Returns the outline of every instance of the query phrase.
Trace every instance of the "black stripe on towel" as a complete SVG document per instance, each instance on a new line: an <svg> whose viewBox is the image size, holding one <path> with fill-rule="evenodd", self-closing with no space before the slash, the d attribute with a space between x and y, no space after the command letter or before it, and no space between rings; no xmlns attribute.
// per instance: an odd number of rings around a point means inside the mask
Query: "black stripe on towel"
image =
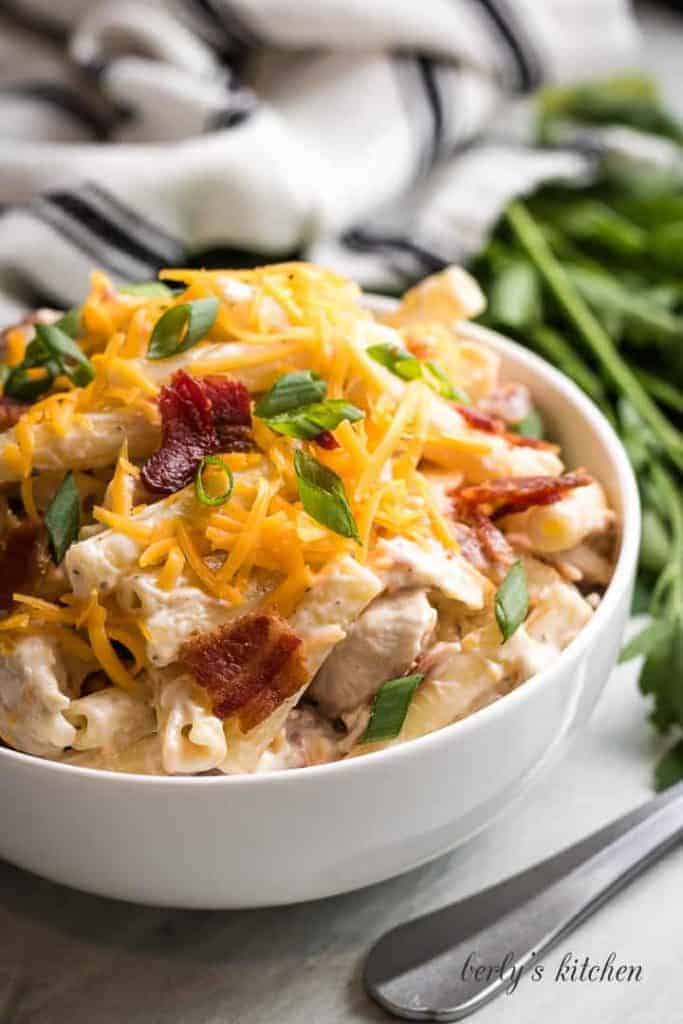
<svg viewBox="0 0 683 1024"><path fill-rule="evenodd" d="M212 114L207 123L206 128L206 132L217 131L233 128L238 126L248 120L250 113L249 109L239 108L230 108L228 107Z"/></svg>
<svg viewBox="0 0 683 1024"><path fill-rule="evenodd" d="M431 144L429 156L429 165L435 163L439 156L442 148L444 123L441 97L436 79L433 61L426 57L422 56L417 58L417 63L431 118Z"/></svg>
<svg viewBox="0 0 683 1024"><path fill-rule="evenodd" d="M241 64L249 51L263 45L263 41L228 0L184 0L191 16L198 17L205 27L202 36L227 63ZM217 38L216 32L221 33Z"/></svg>
<svg viewBox="0 0 683 1024"><path fill-rule="evenodd" d="M516 21L505 0L477 0L486 12L513 59L517 72L519 88L524 92L531 91L540 84L542 77L539 59L527 36Z"/></svg>
<svg viewBox="0 0 683 1024"><path fill-rule="evenodd" d="M0 87L0 102L3 96L16 97L47 104L80 121L97 140L107 139L113 124L109 119L90 107L82 98L78 92L58 83L35 81L24 82L4 84Z"/></svg>
<svg viewBox="0 0 683 1024"><path fill-rule="evenodd" d="M418 265L421 273L428 274L443 270L449 263L437 254L400 235L388 235L373 232L367 229L357 228L347 231L340 241L353 251L365 253L373 253L391 255L392 253L410 256Z"/></svg>
<svg viewBox="0 0 683 1024"><path fill-rule="evenodd" d="M258 106L258 100L256 96L251 90L239 87L236 79L234 84L227 87L226 94L226 102L223 108L212 113L207 120L206 131L210 131L233 128L245 122Z"/></svg>
<svg viewBox="0 0 683 1024"><path fill-rule="evenodd" d="M185 248L178 238L161 228L97 184L90 182L85 184L79 192L80 197L88 199L90 203L101 209L108 218L119 225L120 229L139 240L163 262L172 264L185 259Z"/></svg>
<svg viewBox="0 0 683 1024"><path fill-rule="evenodd" d="M216 11L222 25L231 38L239 40L246 48L253 49L264 44L259 34L255 31L241 12L239 12L231 0L203 0L212 4Z"/></svg>
<svg viewBox="0 0 683 1024"><path fill-rule="evenodd" d="M171 262L166 251L161 251L149 244L148 238L144 241L128 230L123 218L109 215L93 203L87 202L83 195L65 191L50 192L43 197L45 203L54 207L77 225L86 229L88 233L106 247L117 250L130 258L148 266L153 270L158 269L166 263Z"/></svg>
<svg viewBox="0 0 683 1024"><path fill-rule="evenodd" d="M48 227L86 257L89 264L95 264L127 281L132 281L152 277L158 268L152 265L145 265L108 245L106 241L93 233L86 227L66 215L56 206L51 204L45 196L28 206L27 212Z"/></svg>

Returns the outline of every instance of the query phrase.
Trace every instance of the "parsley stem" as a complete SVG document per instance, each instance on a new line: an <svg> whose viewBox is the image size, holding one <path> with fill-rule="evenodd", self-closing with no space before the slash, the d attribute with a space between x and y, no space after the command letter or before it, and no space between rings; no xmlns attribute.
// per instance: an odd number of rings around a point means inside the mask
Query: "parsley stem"
<svg viewBox="0 0 683 1024"><path fill-rule="evenodd" d="M650 468L659 493L664 499L667 505L667 514L671 528L673 557L662 575L666 580L666 585L670 585L673 598L673 605L679 612L683 612L683 500L680 489L665 468L657 462L653 462ZM656 594L653 594L653 605Z"/></svg>
<svg viewBox="0 0 683 1024"><path fill-rule="evenodd" d="M633 372L622 358L610 337L573 285L562 265L556 258L537 223L523 203L514 200L507 208L506 217L519 243L535 266L566 315L617 387L632 403L642 418L650 427L675 465L683 471L683 435L662 413Z"/></svg>

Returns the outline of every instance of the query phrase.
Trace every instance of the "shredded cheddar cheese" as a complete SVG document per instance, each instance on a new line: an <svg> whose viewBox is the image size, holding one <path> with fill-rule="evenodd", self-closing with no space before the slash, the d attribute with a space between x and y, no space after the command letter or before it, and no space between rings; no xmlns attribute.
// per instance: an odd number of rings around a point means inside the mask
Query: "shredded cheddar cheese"
<svg viewBox="0 0 683 1024"><path fill-rule="evenodd" d="M138 687L134 678L118 657L111 643L110 635L106 630L107 616L107 611L99 602L95 591L93 591L85 620L85 624L92 650L100 665L112 682L131 694L137 693Z"/></svg>
<svg viewBox="0 0 683 1024"><path fill-rule="evenodd" d="M9 367L13 367L21 363L24 357L27 344L27 338L25 330L21 327L16 327L6 332L6 363Z"/></svg>
<svg viewBox="0 0 683 1024"><path fill-rule="evenodd" d="M366 562L380 537L404 536L419 542L437 540L445 549L457 549L454 533L421 469L433 450L483 457L497 442L451 417L448 433L435 428L434 404L443 401L421 380L401 381L368 355L365 346L391 328L378 324L362 306L358 288L338 274L301 262L233 272L175 269L159 274L185 287L171 295L149 296L118 291L101 272L93 273L90 293L82 307L79 344L91 363L93 378L84 388L61 376L49 395L35 402L6 434L0 450L0 468L19 491L28 517L39 520L45 505L42 473L53 472L57 484L66 469L73 469L81 499L84 528L80 540L106 543L109 536L125 537L129 543L117 542L111 558L114 572L120 558L127 578L139 573L163 595L180 586L194 585L215 601L237 606L256 593L258 604L290 617L324 568L345 555ZM351 401L363 415L355 423L344 419L334 430L335 446L326 447L277 433L262 418L252 416L253 451L221 454L235 478L228 502L213 508L196 501L192 485L161 501L144 492L139 467L161 442L160 391L179 366L196 377L227 374L245 382L256 399L285 372L310 369L326 380L326 398ZM115 685L133 694L150 663L147 651L155 633L148 620L122 604L115 593L96 589L66 594L56 605L29 594L16 594L17 611L0 622L2 631L47 630L77 657L94 659ZM340 478L361 543L312 518L300 496L293 455L301 447ZM146 351L157 321L169 307L211 297L218 299L217 317L199 343L171 359L148 360ZM447 332L421 332L420 324L404 334L404 343L454 367L458 360L446 349ZM26 353L26 331L17 329L8 333L8 365L16 365ZM463 345L459 360L483 379L491 364ZM78 460L84 439L93 451L100 440L106 454L93 465ZM125 410L126 425L105 438L98 414L110 413L112 425ZM117 643L129 650L134 664L118 656Z"/></svg>
<svg viewBox="0 0 683 1024"><path fill-rule="evenodd" d="M75 613L68 608L63 607L31 595L19 593L14 593L14 600L19 604L27 607L32 613L36 614L43 620L49 622L59 623L67 625L73 625L76 620Z"/></svg>
<svg viewBox="0 0 683 1024"><path fill-rule="evenodd" d="M10 632L16 630L23 630L27 629L30 623L30 615L26 613L15 613L0 620L0 630L4 632Z"/></svg>
<svg viewBox="0 0 683 1024"><path fill-rule="evenodd" d="M116 532L122 533L137 541L151 543L154 533L154 527L150 524L138 521L124 514L119 514L113 511L96 505L93 509L93 517Z"/></svg>
<svg viewBox="0 0 683 1024"><path fill-rule="evenodd" d="M275 590L271 592L266 601L266 606L277 607L281 614L285 616L290 615L301 599L307 588L311 586L315 576L309 566L300 558L295 559L287 575Z"/></svg>
<svg viewBox="0 0 683 1024"><path fill-rule="evenodd" d="M185 557L181 549L177 544L173 544L168 553L163 568L160 573L158 579L159 587L164 590L171 590L176 584L185 566Z"/></svg>
<svg viewBox="0 0 683 1024"><path fill-rule="evenodd" d="M55 637L61 647L73 656L79 659L87 665L93 661L93 652L90 646L74 629L55 623L49 622L44 625L41 625L39 630Z"/></svg>
<svg viewBox="0 0 683 1024"><path fill-rule="evenodd" d="M19 419L16 425L16 436L21 462L21 477L26 478L31 474L35 441L31 422L28 414Z"/></svg>
<svg viewBox="0 0 683 1024"><path fill-rule="evenodd" d="M108 638L122 644L133 656L135 662L131 671L131 675L136 676L143 670L146 662L146 655L145 646L139 633L135 631L132 627L118 624L108 625L106 630Z"/></svg>
<svg viewBox="0 0 683 1024"><path fill-rule="evenodd" d="M129 471L128 450L127 440L124 440L114 474L108 490L108 495L111 507L111 512L117 516L129 517L132 507L131 475Z"/></svg>
<svg viewBox="0 0 683 1024"><path fill-rule="evenodd" d="M218 597L224 596L229 597L236 601L240 600L241 596L234 588L229 592L227 587L223 592L214 572L208 566L203 559L190 534L183 524L179 523L177 527L177 537L181 551L190 567L197 577L202 586L211 594Z"/></svg>
<svg viewBox="0 0 683 1024"><path fill-rule="evenodd" d="M165 560L171 551L176 545L175 537L171 536L151 543L141 554L138 563L141 568L145 568L159 564Z"/></svg>
<svg viewBox="0 0 683 1024"><path fill-rule="evenodd" d="M366 496L370 490L378 485L382 471L399 445L403 434L415 415L422 397L423 387L421 381L413 381L407 386L405 394L398 407L394 412L389 426L377 447L371 454L356 486L356 497L360 499Z"/></svg>
<svg viewBox="0 0 683 1024"><path fill-rule="evenodd" d="M20 487L21 498L27 516L30 520L37 521L39 518L33 490L33 480L30 476L22 480Z"/></svg>
<svg viewBox="0 0 683 1024"><path fill-rule="evenodd" d="M268 504L273 492L271 486L263 479L259 479L257 487L257 493L242 533L237 540L226 561L219 571L219 585L229 584L233 579L252 549L257 538L267 511Z"/></svg>

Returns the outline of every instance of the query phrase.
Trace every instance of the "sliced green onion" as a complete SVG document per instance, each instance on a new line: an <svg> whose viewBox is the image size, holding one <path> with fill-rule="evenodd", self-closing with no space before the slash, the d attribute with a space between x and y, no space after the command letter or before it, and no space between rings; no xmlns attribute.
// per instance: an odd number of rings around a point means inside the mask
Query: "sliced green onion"
<svg viewBox="0 0 683 1024"><path fill-rule="evenodd" d="M368 347L366 353L397 376L405 380L423 379L430 387L444 398L464 404L469 404L470 400L468 395L453 385L436 363L430 361L423 363L414 355L397 345L388 342Z"/></svg>
<svg viewBox="0 0 683 1024"><path fill-rule="evenodd" d="M318 374L310 370L290 372L280 377L266 394L256 405L254 411L256 416L263 419L269 419L310 404L320 402L325 396L327 389L327 384Z"/></svg>
<svg viewBox="0 0 683 1024"><path fill-rule="evenodd" d="M172 298L174 294L173 290L161 281L145 281L147 282L132 283L118 288L119 292L125 294L148 297Z"/></svg>
<svg viewBox="0 0 683 1024"><path fill-rule="evenodd" d="M80 328L80 315L78 310L72 310L54 325L36 324L34 337L27 347L22 362L13 368L5 368L4 393L20 401L32 402L50 390L56 377L63 373L77 386L86 386L94 377L94 370L90 361L73 339L70 332L77 333ZM44 371L41 377L28 372L39 368Z"/></svg>
<svg viewBox="0 0 683 1024"><path fill-rule="evenodd" d="M82 316L80 307L74 307L66 312L55 324L54 326L58 328L63 332L72 338L78 337L82 329Z"/></svg>
<svg viewBox="0 0 683 1024"><path fill-rule="evenodd" d="M400 734L412 699L418 685L424 678L424 674L414 674L385 681L376 694L368 724L359 742L366 743L392 739Z"/></svg>
<svg viewBox="0 0 683 1024"><path fill-rule="evenodd" d="M333 471L302 450L296 450L294 457L294 466L297 479L297 489L305 511L315 520L341 536L354 539L357 543L361 543L356 523L351 510L341 478Z"/></svg>
<svg viewBox="0 0 683 1024"><path fill-rule="evenodd" d="M497 592L495 599L495 617L505 642L509 639L526 618L529 606L528 587L526 573L522 561L517 561L510 569Z"/></svg>
<svg viewBox="0 0 683 1024"><path fill-rule="evenodd" d="M27 356L30 349L38 354L41 347L46 358L35 360L39 363L53 361L58 365L59 371L66 375L77 387L84 387L94 379L94 369L90 361L75 341L56 325L36 324L35 329L35 338L27 350Z"/></svg>
<svg viewBox="0 0 683 1024"><path fill-rule="evenodd" d="M214 324L218 310L218 300L214 297L209 297L179 304L168 309L155 324L147 351L147 358L154 360L167 358L181 353L192 347L204 337Z"/></svg>
<svg viewBox="0 0 683 1024"><path fill-rule="evenodd" d="M429 361L424 364L424 369L428 372L424 374L427 383L443 397L450 401L454 401L462 405L467 405L471 404L471 398L464 390L459 388L452 384L446 375L436 363ZM437 379L433 382L429 377L429 375Z"/></svg>
<svg viewBox="0 0 683 1024"><path fill-rule="evenodd" d="M5 377L3 388L3 394L22 402L33 402L46 393L52 388L55 374L51 373L47 365L44 369L44 376L38 377L30 376L28 372L29 368L22 365L13 368L3 367L3 371L7 371Z"/></svg>
<svg viewBox="0 0 683 1024"><path fill-rule="evenodd" d="M397 345L389 343L384 343L370 346L365 351L376 361L404 380L420 379L422 375L422 365L419 359L406 350Z"/></svg>
<svg viewBox="0 0 683 1024"><path fill-rule="evenodd" d="M215 507L225 504L231 497L234 481L232 471L225 461L218 456L207 455L202 458L197 470L195 478L195 494L198 502L206 506ZM203 476L205 469L210 466L220 467L228 477L228 486L224 493L214 496L207 494L204 485Z"/></svg>
<svg viewBox="0 0 683 1024"><path fill-rule="evenodd" d="M306 440L312 440L324 431L334 430L342 421L355 422L363 418L364 414L360 409L342 399L334 399L301 407L265 420L270 429L286 436Z"/></svg>
<svg viewBox="0 0 683 1024"><path fill-rule="evenodd" d="M67 550L78 535L81 517L80 498L73 473L69 472L64 479L46 512L45 521L52 556L56 564L61 563Z"/></svg>
<svg viewBox="0 0 683 1024"><path fill-rule="evenodd" d="M538 411L532 407L523 419L513 426L516 432L522 436L537 439L542 439L544 435L544 428L543 421Z"/></svg>

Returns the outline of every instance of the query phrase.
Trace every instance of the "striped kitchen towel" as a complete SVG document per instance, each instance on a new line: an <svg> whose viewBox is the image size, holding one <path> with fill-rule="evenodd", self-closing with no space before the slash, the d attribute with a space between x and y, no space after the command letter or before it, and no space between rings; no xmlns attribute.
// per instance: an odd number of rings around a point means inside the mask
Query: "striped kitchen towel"
<svg viewBox="0 0 683 1024"><path fill-rule="evenodd" d="M0 322L28 305L71 305L85 293L89 268L96 264L120 281L148 279L164 264L239 265L293 256L320 259L376 289L396 287L476 250L508 197L552 176L578 176L590 169L591 154L575 149L537 150L512 141L501 110L542 83L606 72L633 59L636 33L626 0L281 0L0 0Z"/></svg>

